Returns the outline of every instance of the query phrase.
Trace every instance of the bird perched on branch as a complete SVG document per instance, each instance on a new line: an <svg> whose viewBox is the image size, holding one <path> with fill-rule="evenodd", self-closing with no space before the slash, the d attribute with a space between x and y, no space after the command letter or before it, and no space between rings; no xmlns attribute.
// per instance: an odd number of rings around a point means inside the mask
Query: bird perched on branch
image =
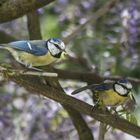
<svg viewBox="0 0 140 140"><path fill-rule="evenodd" d="M124 104L128 101L131 100L135 103L135 100L133 94L131 92L132 88L132 84L127 80L119 80L117 81L105 81L105 82L100 84L96 84L88 85L79 89L78 89L73 92L72 91L72 95L76 94L87 89L92 89L95 94L96 99L96 103L94 103L102 106L116 106Z"/></svg>
<svg viewBox="0 0 140 140"><path fill-rule="evenodd" d="M11 53L15 60L21 64L25 65L26 67L31 68L35 66L41 66L48 65L56 61L61 58L64 58L66 54L65 47L64 43L59 39L53 38L46 40L37 40L27 41L25 40L12 42L7 44L0 44L0 49L5 49L9 51Z"/></svg>

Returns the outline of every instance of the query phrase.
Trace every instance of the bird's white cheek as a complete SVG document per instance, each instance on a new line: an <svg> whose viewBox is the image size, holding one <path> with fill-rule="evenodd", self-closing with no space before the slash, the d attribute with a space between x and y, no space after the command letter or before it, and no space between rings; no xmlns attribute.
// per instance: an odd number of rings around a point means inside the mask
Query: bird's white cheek
<svg viewBox="0 0 140 140"><path fill-rule="evenodd" d="M116 92L118 92L118 94L123 95L127 94L127 89L126 89L120 85L116 84L115 87Z"/></svg>
<svg viewBox="0 0 140 140"><path fill-rule="evenodd" d="M56 54L60 53L60 50L53 44L48 42L48 48L51 54L54 55L58 55Z"/></svg>
<svg viewBox="0 0 140 140"><path fill-rule="evenodd" d="M128 83L127 86L128 89L132 89L132 84L130 83Z"/></svg>
<svg viewBox="0 0 140 140"><path fill-rule="evenodd" d="M62 50L65 50L65 44L62 42L60 46Z"/></svg>

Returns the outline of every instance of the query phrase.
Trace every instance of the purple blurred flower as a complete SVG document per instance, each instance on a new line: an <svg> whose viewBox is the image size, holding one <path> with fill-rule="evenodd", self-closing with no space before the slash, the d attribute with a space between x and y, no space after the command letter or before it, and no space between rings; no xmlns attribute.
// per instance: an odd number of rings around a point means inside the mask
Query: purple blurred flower
<svg viewBox="0 0 140 140"><path fill-rule="evenodd" d="M81 4L84 9L89 9L93 6L87 1L82 1Z"/></svg>
<svg viewBox="0 0 140 140"><path fill-rule="evenodd" d="M4 113L2 114L6 114L10 112L11 110L6 106L5 106L0 110Z"/></svg>
<svg viewBox="0 0 140 140"><path fill-rule="evenodd" d="M7 102L11 97L11 95L6 93L4 93L0 95L0 101L1 101L4 102L2 101Z"/></svg>
<svg viewBox="0 0 140 140"><path fill-rule="evenodd" d="M49 129L51 126L50 122L47 118L46 120L43 124L45 130Z"/></svg>
<svg viewBox="0 0 140 140"><path fill-rule="evenodd" d="M135 27L131 27L129 31L131 34L135 33L133 34L137 33L137 28Z"/></svg>
<svg viewBox="0 0 140 140"><path fill-rule="evenodd" d="M68 4L69 0L58 0L58 2L59 4L64 6Z"/></svg>
<svg viewBox="0 0 140 140"><path fill-rule="evenodd" d="M40 8L37 10L39 14L44 14L45 10L44 8Z"/></svg>
<svg viewBox="0 0 140 140"><path fill-rule="evenodd" d="M140 21L140 11L139 9L137 0L131 0L129 3L129 8L128 10L130 17L128 20L129 30L128 28L129 34L128 43L132 46L137 42L139 37L138 36L140 35L139 31Z"/></svg>

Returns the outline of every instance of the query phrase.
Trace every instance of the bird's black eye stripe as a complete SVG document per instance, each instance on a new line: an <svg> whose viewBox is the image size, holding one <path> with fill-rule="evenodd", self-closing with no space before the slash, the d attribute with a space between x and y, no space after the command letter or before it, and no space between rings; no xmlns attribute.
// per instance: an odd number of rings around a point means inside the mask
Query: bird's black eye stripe
<svg viewBox="0 0 140 140"><path fill-rule="evenodd" d="M56 48L60 50L60 51L64 51L58 46L60 45L54 44ZM47 41L46 42L46 46L48 49L48 46L47 42L49 41L51 40L49 40Z"/></svg>
<svg viewBox="0 0 140 140"><path fill-rule="evenodd" d="M64 51L56 44L55 43L56 48L62 51Z"/></svg>
<svg viewBox="0 0 140 140"><path fill-rule="evenodd" d="M132 89L129 89L125 86L119 83L116 83L121 86L125 89L129 91L130 90Z"/></svg>
<svg viewBox="0 0 140 140"><path fill-rule="evenodd" d="M57 46L55 47L61 51L65 51L58 46L60 45L55 44L53 45ZM48 47L48 46L47 42L51 40L48 40L46 43L47 49ZM51 43L51 42L50 41L50 43Z"/></svg>

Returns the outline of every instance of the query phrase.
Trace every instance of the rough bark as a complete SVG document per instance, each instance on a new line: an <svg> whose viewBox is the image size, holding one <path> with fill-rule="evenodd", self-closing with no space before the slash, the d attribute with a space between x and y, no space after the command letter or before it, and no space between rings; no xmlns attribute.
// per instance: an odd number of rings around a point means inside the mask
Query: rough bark
<svg viewBox="0 0 140 140"><path fill-rule="evenodd" d="M1 23L5 22L10 21L17 18L22 16L28 13L44 6L54 1L55 0L8 0L5 2L1 2L0 5L0 23Z"/></svg>

